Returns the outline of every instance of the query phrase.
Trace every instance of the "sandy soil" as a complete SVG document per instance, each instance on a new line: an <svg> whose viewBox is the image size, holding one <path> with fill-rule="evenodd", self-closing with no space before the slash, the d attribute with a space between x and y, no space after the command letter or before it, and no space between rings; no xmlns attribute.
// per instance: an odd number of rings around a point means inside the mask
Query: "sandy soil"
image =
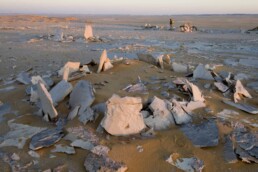
<svg viewBox="0 0 258 172"><path fill-rule="evenodd" d="M14 79L17 74L30 68L32 75L41 75L54 74L68 61L78 61L85 65L93 59L97 61L103 49L107 49L111 60L114 56L135 59L137 53L164 54L169 54L173 61L190 65L194 67L200 63L206 64L224 64L218 68L214 71L229 71L235 74L242 73L246 74L250 79L242 81L244 84L258 80L257 66L248 66L240 64L236 66L228 65L224 63L225 59L237 60L242 59L251 59L258 60L258 34L247 34L243 31L253 28L258 21L258 15L217 16L175 16L176 27L186 22L191 22L199 28L200 32L188 33L173 32L165 30L154 31L150 30L139 30L146 22L155 25L167 25L169 16L77 16L73 17L11 16L0 16L0 88L7 88L6 82ZM180 130L178 126L173 127L165 131L159 131L155 137L146 139L138 135L127 137L117 137L111 136L106 133L98 135L102 143L111 148L109 154L112 159L124 162L128 167L128 171L179 171L176 167L171 166L164 160L172 153L177 152L187 157L195 156L204 161L205 166L204 171L257 171L257 164L247 164L240 162L233 164L227 164L223 158L223 151L224 135L230 132L230 128L218 123L220 135L219 145L213 148L202 149L194 147L190 141ZM152 76L164 78L164 82L172 81L176 77L184 75L173 72L168 65L164 71L149 64L135 60L130 60L130 65L126 65L123 61L115 64L113 69L96 75L96 66L91 67L92 73L83 78L92 82L96 90L96 99L94 104L104 102L115 93L124 96L129 94L121 90L126 86L136 82L139 75L143 81L150 81ZM3 103L9 103L16 113L7 114L1 124L0 137L9 131L7 121L15 118L15 122L35 126L53 127L53 125L44 121L34 113L39 109L26 101L28 97L25 93L26 86L15 83L11 84L16 89L6 92L2 91L0 99ZM88 151L76 148L76 155L68 155L61 153L50 153L52 147L37 151L41 156L37 164L28 168L32 171L41 171L49 168L53 169L58 166L65 164L64 171L84 171L83 163ZM205 89L204 85L212 82L206 81L198 81L194 83L199 86L205 96L207 106L214 112L208 113L203 109L195 111L195 115L201 118L207 118L216 116L216 114L224 109L233 109L241 114L236 118L232 119L233 122L247 120L254 124L258 124L258 118L249 114L225 105L221 102L223 95L214 89ZM64 43L38 39L42 35L54 34L57 28L62 28L64 34L79 37L83 36L85 21L93 22L94 34L109 40L103 43L92 43L72 42ZM27 142L23 150L12 147L0 148L0 151L19 154L21 164L25 164L33 160L27 153L29 149ZM132 96L140 96L145 100L154 96L165 98L161 94L164 88L157 89L162 84L148 84L149 94L145 95L138 94ZM68 97L57 108L60 116L65 118L70 111L67 107ZM258 107L258 93L253 90L248 89L253 97L245 102ZM88 124L84 127L95 131L102 116L93 123ZM83 125L75 119L68 122L66 128ZM0 165L4 171L11 171L7 164L0 160ZM169 90L170 96L177 95L184 98L182 94L176 90ZM143 152L139 153L136 148L140 144L143 148ZM106 86L98 86L97 83L107 81ZM56 84L61 79L53 75ZM57 157L50 160L49 154L53 154ZM61 140L62 144L69 144L69 141ZM252 130L257 131L257 127L251 126ZM72 81L73 86L78 81ZM28 42L33 39L37 41Z"/></svg>

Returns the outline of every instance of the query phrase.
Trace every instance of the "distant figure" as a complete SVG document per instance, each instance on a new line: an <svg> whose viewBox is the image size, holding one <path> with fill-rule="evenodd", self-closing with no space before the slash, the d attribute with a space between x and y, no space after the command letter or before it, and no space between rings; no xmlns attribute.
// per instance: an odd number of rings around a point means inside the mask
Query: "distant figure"
<svg viewBox="0 0 258 172"><path fill-rule="evenodd" d="M174 21L171 17L170 20L170 24L169 22L170 26L170 30L174 30L174 25L173 27L174 23Z"/></svg>

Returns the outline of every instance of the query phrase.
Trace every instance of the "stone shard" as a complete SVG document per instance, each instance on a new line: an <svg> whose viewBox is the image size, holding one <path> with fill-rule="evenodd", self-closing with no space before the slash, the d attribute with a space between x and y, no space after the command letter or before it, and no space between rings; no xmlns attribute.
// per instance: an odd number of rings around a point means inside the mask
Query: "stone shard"
<svg viewBox="0 0 258 172"><path fill-rule="evenodd" d="M37 150L42 148L44 147L48 147L53 145L57 142L64 136L63 130L64 129L56 127L58 128L51 129L47 129L39 133L35 134L32 138L30 143L29 148L33 150Z"/></svg>
<svg viewBox="0 0 258 172"><path fill-rule="evenodd" d="M100 145L98 145L94 147L91 149L92 154L93 153L99 155L107 156L109 151L111 150L106 146Z"/></svg>
<svg viewBox="0 0 258 172"><path fill-rule="evenodd" d="M142 101L140 97L126 97L120 98L118 95L114 95L106 102L107 108L105 115L101 122L101 126L109 133L116 136L121 136L135 134L139 133L147 126L145 126L143 118L140 112L142 108Z"/></svg>
<svg viewBox="0 0 258 172"><path fill-rule="evenodd" d="M155 130L161 130L166 129L170 126L174 124L175 124L173 117L171 113L168 109L167 106L168 102L165 101L155 96L152 102L149 106L149 107L153 113L153 115L151 115L148 117L144 119L145 123L148 127L152 128Z"/></svg>
<svg viewBox="0 0 258 172"><path fill-rule="evenodd" d="M229 90L229 87L224 84L221 82L214 82L214 84L218 90L224 93Z"/></svg>
<svg viewBox="0 0 258 172"><path fill-rule="evenodd" d="M86 141L79 139L76 140L71 143L71 146L76 147L77 147L87 150L91 151L94 147L94 146L90 141Z"/></svg>
<svg viewBox="0 0 258 172"><path fill-rule="evenodd" d="M210 71L206 70L204 65L200 64L199 64L193 72L193 78L198 79L210 80L214 80L213 76L212 76Z"/></svg>
<svg viewBox="0 0 258 172"><path fill-rule="evenodd" d="M93 109L89 107L87 108L86 109L83 113L79 115L79 119L84 125L88 123L88 121L93 121L95 119L95 115L93 110L91 110Z"/></svg>
<svg viewBox="0 0 258 172"><path fill-rule="evenodd" d="M224 152L224 158L227 163L236 163L238 160L236 155L234 151L234 148L233 143L230 137L230 135L228 135L225 137Z"/></svg>
<svg viewBox="0 0 258 172"><path fill-rule="evenodd" d="M8 122L9 128L10 126L10 131L3 136L0 136L0 147L13 146L18 147L16 148L22 149L24 146L26 142L26 140L30 138L34 135L46 129L45 128L35 127L34 127L27 125Z"/></svg>
<svg viewBox="0 0 258 172"><path fill-rule="evenodd" d="M81 106L77 106L73 109L72 110L69 114L67 118L69 120L71 120L75 118L78 114L80 107Z"/></svg>
<svg viewBox="0 0 258 172"><path fill-rule="evenodd" d="M190 115L185 111L179 102L178 102L174 99L172 99L171 101L172 105L171 103L169 110L170 108L170 111L172 114L177 125L178 124L185 124L191 121L192 119Z"/></svg>
<svg viewBox="0 0 258 172"><path fill-rule="evenodd" d="M44 114L49 116L51 120L56 118L58 115L58 114L55 108L54 107L53 102L51 96L45 87L40 81L37 86L37 90L38 94L41 104L42 109L44 113Z"/></svg>
<svg viewBox="0 0 258 172"><path fill-rule="evenodd" d="M84 36L86 40L93 37L93 32L92 25L88 23L85 24L85 29Z"/></svg>
<svg viewBox="0 0 258 172"><path fill-rule="evenodd" d="M72 90L73 89L72 84L71 84L68 82L64 80L61 81L50 90L50 92L49 92L52 98L53 103L58 103L62 101L67 95L69 95Z"/></svg>
<svg viewBox="0 0 258 172"><path fill-rule="evenodd" d="M104 50L101 55L100 58L99 64L98 68L97 73L100 73L102 70L105 71L113 67L113 66L110 61L110 60L107 56L107 52L108 51Z"/></svg>
<svg viewBox="0 0 258 172"><path fill-rule="evenodd" d="M150 54L137 54L139 60L145 62L156 66L157 65L157 61L155 57L154 57Z"/></svg>
<svg viewBox="0 0 258 172"><path fill-rule="evenodd" d="M2 104L2 102L0 102L0 121L1 123L3 119L4 121L4 115L10 113L11 113L11 106L8 104Z"/></svg>
<svg viewBox="0 0 258 172"><path fill-rule="evenodd" d="M199 101L204 102L205 100L199 88L195 85L189 82L188 84L192 94L192 100L195 101Z"/></svg>
<svg viewBox="0 0 258 172"><path fill-rule="evenodd" d="M80 62L69 62L71 61L67 62L58 72L58 75L61 76L63 76L64 74L69 76L71 74L75 72L79 71L80 67Z"/></svg>
<svg viewBox="0 0 258 172"><path fill-rule="evenodd" d="M185 104L187 105L183 106L184 110L188 112L192 112L193 110L206 107L206 104L204 102L200 101L191 101L187 103Z"/></svg>
<svg viewBox="0 0 258 172"><path fill-rule="evenodd" d="M185 135L189 138L196 147L210 147L217 146L218 144L219 137L218 128L216 124L213 120L209 120L211 121L205 121L200 124L186 124L181 127L181 129Z"/></svg>
<svg viewBox="0 0 258 172"><path fill-rule="evenodd" d="M27 85L31 83L31 79L28 73L24 72L22 72L18 74L16 80L21 83L25 85Z"/></svg>
<svg viewBox="0 0 258 172"><path fill-rule="evenodd" d="M144 94L148 94L148 90L146 86L141 82L138 83L133 85L130 85L123 89L124 90L130 93L135 93L135 92Z"/></svg>
<svg viewBox="0 0 258 172"><path fill-rule="evenodd" d="M234 102L237 103L239 99L240 101L241 99L240 95L244 95L243 96L248 98L252 98L252 97L246 89L245 89L240 80L237 80L235 85L234 96Z"/></svg>
<svg viewBox="0 0 258 172"><path fill-rule="evenodd" d="M54 153L55 152L70 154L75 154L76 153L74 148L69 146L58 144L59 145L55 145L55 149L53 149L50 151Z"/></svg>
<svg viewBox="0 0 258 172"><path fill-rule="evenodd" d="M85 169L89 172L103 171L110 172L123 172L127 171L128 168L126 167L124 163L114 161L108 157L106 156L98 155L93 153L89 153L86 158L84 163Z"/></svg>
<svg viewBox="0 0 258 172"><path fill-rule="evenodd" d="M33 85L37 85L39 82L43 83L47 90L49 90L49 86L45 81L45 80L40 77L42 76L32 76L31 81L31 82Z"/></svg>
<svg viewBox="0 0 258 172"><path fill-rule="evenodd" d="M201 160L195 157L187 158L180 158L180 155L178 153L174 153L169 156L169 158L165 161L172 165L186 172L202 172L202 171L204 167L204 162Z"/></svg>
<svg viewBox="0 0 258 172"><path fill-rule="evenodd" d="M95 99L95 91L92 85L89 81L84 80L80 80L75 86L73 90L70 95L69 103L72 109L73 109L77 106L80 106L79 112L78 113L79 115L85 112L86 109L91 106Z"/></svg>
<svg viewBox="0 0 258 172"><path fill-rule="evenodd" d="M223 100L224 103L239 109L248 113L253 114L258 114L258 110L257 108L250 105L244 104L242 104L238 103L238 104L231 101Z"/></svg>
<svg viewBox="0 0 258 172"><path fill-rule="evenodd" d="M31 150L29 151L28 152L28 153L31 157L36 158L40 158L40 155L36 152L32 150Z"/></svg>
<svg viewBox="0 0 258 172"><path fill-rule="evenodd" d="M157 62L159 67L162 69L164 69L164 65L163 58L164 55L159 55L157 58Z"/></svg>
<svg viewBox="0 0 258 172"><path fill-rule="evenodd" d="M188 66L186 65L181 64L174 62L173 62L171 66L171 67L174 72L181 73L187 73L188 71Z"/></svg>

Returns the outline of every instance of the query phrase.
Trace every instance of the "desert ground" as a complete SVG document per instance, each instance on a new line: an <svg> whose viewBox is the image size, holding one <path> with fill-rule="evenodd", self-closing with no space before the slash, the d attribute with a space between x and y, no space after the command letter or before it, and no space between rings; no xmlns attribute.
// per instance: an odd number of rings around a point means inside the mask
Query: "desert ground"
<svg viewBox="0 0 258 172"><path fill-rule="evenodd" d="M4 145L5 140L12 137L6 135L11 131L10 124L21 124L33 127L54 128L55 122L46 122L37 113L39 109L37 103L30 103L30 96L26 94L27 85L22 84L16 80L18 75L25 71L31 76L40 76L50 78L57 84L63 78L56 74L68 61L77 62L88 65L92 72L81 78L70 82L74 86L81 80L86 80L91 82L95 90L95 99L92 106L107 102L113 94L124 96L140 97L146 107L154 96L168 100L175 97L184 101L188 97L175 88L169 89L162 85L172 82L179 77L185 77L189 74L200 64L207 65L216 73L229 72L238 78L253 98L242 98L240 102L258 108L258 31L246 32L250 29L257 27L258 15L227 15L163 16L87 16L79 15L69 16L1 15L0 20L0 157L1 171L42 171L50 169L54 171L85 171L85 159L91 151L75 147L76 154L53 152L55 145L37 150L36 151L41 157L33 157L29 155L31 138L27 138L24 146L20 148L11 144ZM211 120L215 121L218 131L218 142L216 146L201 148L193 145L192 141L181 131L181 125L173 125L163 130L157 130L153 136L145 136L141 133L127 136L114 136L104 130L96 131L105 113L100 113L98 117L84 125L77 117L72 120L68 120L64 128L64 136L68 135L71 128L80 128L96 136L99 144L109 147L108 157L115 161L124 163L130 172L143 171L181 171L166 161L172 153L178 153L185 158L196 157L203 161L204 166L203 171L257 171L258 167L257 163L258 119L257 114L251 114L223 103L224 98L232 100L231 95L223 95L214 85L214 80L195 79L190 77L188 79L199 87L205 99L206 107L192 111L193 123ZM230 163L225 160L225 151L226 137L234 130L234 126L240 123L254 136L252 144L256 157L247 163L242 155L237 154L238 162ZM171 64L165 64L164 68L148 63L139 60L137 54L150 54L156 57L162 54L170 57L170 62L186 65L189 69L185 74L171 70ZM101 73L96 73L101 53L106 48L108 57L112 62L114 67ZM129 93L122 89L129 85L137 83L139 76L148 89L148 94L136 93ZM69 95L55 107L59 118L65 119L71 111L68 104ZM93 28L93 34L102 41L94 42L84 40L85 23L91 23ZM198 27L198 31L189 33L182 33L177 28L184 23L190 23ZM56 34L56 30L61 30L68 41L54 41L50 36ZM176 31L169 30L169 20L172 16L175 21ZM70 145L72 141L63 138L55 144ZM145 23L158 26L163 29L144 29ZM218 114L224 110L231 110L232 114L222 117ZM92 60L96 61L97 65L89 65ZM13 153L17 154L20 158L12 158ZM147 127L143 132L147 131L151 127ZM19 133L14 136L19 138Z"/></svg>

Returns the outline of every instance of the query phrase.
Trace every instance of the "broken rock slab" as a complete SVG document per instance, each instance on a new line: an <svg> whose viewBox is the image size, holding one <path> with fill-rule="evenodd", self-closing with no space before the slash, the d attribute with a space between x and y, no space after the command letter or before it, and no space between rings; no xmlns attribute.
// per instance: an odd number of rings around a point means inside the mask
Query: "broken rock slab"
<svg viewBox="0 0 258 172"><path fill-rule="evenodd" d="M229 90L229 87L224 84L221 82L214 82L214 84L218 90L222 92L223 93L224 93Z"/></svg>
<svg viewBox="0 0 258 172"><path fill-rule="evenodd" d="M25 85L27 85L31 83L31 79L28 73L24 72L22 72L18 74L16 80L21 83Z"/></svg>
<svg viewBox="0 0 258 172"><path fill-rule="evenodd" d="M27 125L22 124L14 123L11 121L9 121L8 124L10 131L4 135L2 136L0 136L0 147L13 146L18 147L16 148L22 149L24 146L27 140L33 136L34 135L46 129L44 128L38 127L34 127Z"/></svg>
<svg viewBox="0 0 258 172"><path fill-rule="evenodd" d="M169 156L169 158L165 161L172 165L186 172L199 172L203 171L204 166L204 162L201 160L195 157L187 158L180 158L180 155L178 153L174 153Z"/></svg>
<svg viewBox="0 0 258 172"><path fill-rule="evenodd" d="M159 98L155 96L153 99L152 103L149 106L149 107L153 113L153 114L148 117L144 119L145 124L149 127L154 129L155 130L161 130L169 128L171 125L175 124L174 119L171 113L168 109L167 106L168 106L168 102Z"/></svg>
<svg viewBox="0 0 258 172"><path fill-rule="evenodd" d="M198 124L189 124L189 123L184 125L180 128L183 132L192 142L194 146L203 148L204 147L209 147L218 146L219 136L218 128L215 122L216 121L210 120L208 121L203 121L202 123Z"/></svg>
<svg viewBox="0 0 258 172"><path fill-rule="evenodd" d="M33 150L37 150L43 148L43 147L47 147L51 146L60 140L64 135L63 129L56 127L58 128L51 129L47 129L43 131L38 133L32 137L29 147L29 148Z"/></svg>
<svg viewBox="0 0 258 172"><path fill-rule="evenodd" d="M75 154L76 153L74 148L69 146L58 144L59 145L55 145L55 149L52 149L51 151L52 153L56 152L70 154Z"/></svg>
<svg viewBox="0 0 258 172"><path fill-rule="evenodd" d="M156 66L157 65L157 61L155 57L150 54L137 54L139 60L145 62Z"/></svg>
<svg viewBox="0 0 258 172"><path fill-rule="evenodd" d="M210 71L207 70L204 65L200 64L199 64L193 72L193 78L198 79L210 80L214 80L214 79Z"/></svg>
<svg viewBox="0 0 258 172"><path fill-rule="evenodd" d="M49 93L50 93L53 103L56 104L62 101L65 97L69 95L72 90L73 89L72 84L71 84L68 82L64 80L61 81L51 89Z"/></svg>
<svg viewBox="0 0 258 172"><path fill-rule="evenodd" d="M90 107L93 102L94 102L95 98L95 91L92 85L89 81L84 80L80 80L75 86L70 95L69 103L72 109L73 109L77 106L81 107L80 108L78 113L79 115L84 113L88 107Z"/></svg>
<svg viewBox="0 0 258 172"><path fill-rule="evenodd" d="M103 171L112 172L124 172L128 169L124 163L114 161L108 157L106 156L98 155L93 153L89 153L86 158L84 163L85 169L89 172Z"/></svg>
<svg viewBox="0 0 258 172"><path fill-rule="evenodd" d="M89 121L93 121L95 118L95 114L93 110L91 110L93 109L89 107L87 108L86 109L82 114L79 114L79 119L84 125L88 123Z"/></svg>
<svg viewBox="0 0 258 172"><path fill-rule="evenodd" d="M114 94L110 99L106 102L107 108L105 115L101 122L101 126L109 133L116 136L122 136L140 133L146 126L145 126L143 118L140 112L142 108L142 101L140 97L125 97L121 98L120 96Z"/></svg>
<svg viewBox="0 0 258 172"><path fill-rule="evenodd" d="M189 72L188 66L186 65L181 64L174 62L173 62L171 66L171 67L174 72L181 73L185 73Z"/></svg>
<svg viewBox="0 0 258 172"><path fill-rule="evenodd" d="M240 80L237 80L235 85L234 96L234 102L236 103L240 100L241 100L240 94L241 95L248 98L252 98L252 97L246 89L245 89Z"/></svg>
<svg viewBox="0 0 258 172"><path fill-rule="evenodd" d="M60 76L64 76L63 75L65 71L65 69L69 69L68 72L68 76L73 73L79 71L80 67L80 62L69 62L71 61L67 62L58 72L59 77Z"/></svg>
<svg viewBox="0 0 258 172"><path fill-rule="evenodd" d="M223 100L224 103L228 105L232 106L236 108L251 114L258 114L258 110L257 108L247 104L237 103L231 102L233 101Z"/></svg>
<svg viewBox="0 0 258 172"><path fill-rule="evenodd" d="M94 147L93 143L89 142L91 141L86 141L79 139L74 141L70 144L72 145L70 146L77 147L87 150L91 151Z"/></svg>
<svg viewBox="0 0 258 172"><path fill-rule="evenodd" d="M37 92L40 100L41 106L45 116L50 118L52 120L56 118L57 118L58 114L53 104L53 102L52 98L50 94L45 87L43 83L39 82L37 86Z"/></svg>
<svg viewBox="0 0 258 172"><path fill-rule="evenodd" d="M110 61L110 60L107 56L107 52L108 51L104 50L101 55L100 57L99 64L97 72L98 73L102 72L100 71L105 71L112 68L113 66Z"/></svg>
<svg viewBox="0 0 258 172"><path fill-rule="evenodd" d="M86 23L85 26L84 38L87 40L90 38L93 38L93 32L92 25L88 23Z"/></svg>

